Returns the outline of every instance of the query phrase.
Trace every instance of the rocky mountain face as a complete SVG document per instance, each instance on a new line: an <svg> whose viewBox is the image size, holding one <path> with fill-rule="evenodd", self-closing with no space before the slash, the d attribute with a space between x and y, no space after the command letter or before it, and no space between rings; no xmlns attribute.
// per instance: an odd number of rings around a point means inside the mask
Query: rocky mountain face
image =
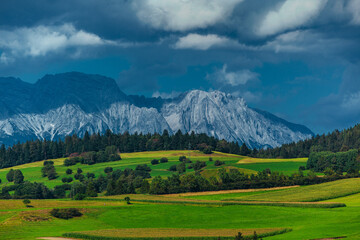
<svg viewBox="0 0 360 240"><path fill-rule="evenodd" d="M0 143L10 145L32 139L58 139L70 134L77 133L80 137L87 131L91 133L98 132L102 133L109 129L116 133L121 133L127 131L131 133L152 133L156 132L161 133L166 129L171 133L178 131L187 132L203 133L230 141L244 142L250 147L275 147L285 143L302 140L310 137L314 134L307 128L301 125L290 123L267 112L248 107L244 100L218 91L208 92L197 90L187 92L174 99L148 98L136 96L127 96L119 89L114 80L98 75L93 75L74 72L54 75L47 75L34 84L29 84L14 78L0 78Z"/></svg>

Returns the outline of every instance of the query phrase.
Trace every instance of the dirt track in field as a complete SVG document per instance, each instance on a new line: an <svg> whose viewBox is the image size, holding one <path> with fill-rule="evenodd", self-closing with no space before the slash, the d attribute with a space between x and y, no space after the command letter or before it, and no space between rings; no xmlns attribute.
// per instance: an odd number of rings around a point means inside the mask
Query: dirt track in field
<svg viewBox="0 0 360 240"><path fill-rule="evenodd" d="M253 189L246 189L228 190L213 191L201 192L192 192L176 194L169 194L163 195L161 196L174 197L180 197L193 196L212 195L224 194L233 193L252 192L262 191L266 191L279 190L292 188L299 187L299 185L294 185L296 186L277 187L271 188Z"/></svg>
<svg viewBox="0 0 360 240"><path fill-rule="evenodd" d="M36 239L49 240L81 240L79 239L70 238L56 237L40 237L42 238L38 238Z"/></svg>

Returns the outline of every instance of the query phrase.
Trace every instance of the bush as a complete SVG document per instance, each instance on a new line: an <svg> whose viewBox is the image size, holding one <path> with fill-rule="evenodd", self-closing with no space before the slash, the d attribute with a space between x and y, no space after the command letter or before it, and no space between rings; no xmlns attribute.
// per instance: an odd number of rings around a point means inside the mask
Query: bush
<svg viewBox="0 0 360 240"><path fill-rule="evenodd" d="M126 204L131 204L130 201L130 197L127 196L126 198L125 196L124 200L128 203Z"/></svg>
<svg viewBox="0 0 360 240"><path fill-rule="evenodd" d="M113 172L113 168L111 167L106 167L104 170L104 171L106 174L109 173Z"/></svg>
<svg viewBox="0 0 360 240"><path fill-rule="evenodd" d="M73 200L84 200L86 197L86 195L81 193L76 194L73 198Z"/></svg>
<svg viewBox="0 0 360 240"><path fill-rule="evenodd" d="M74 175L74 178L80 181L81 183L85 178L85 176L80 173L78 173Z"/></svg>
<svg viewBox="0 0 360 240"><path fill-rule="evenodd" d="M95 174L93 173L89 173L89 171L86 175L87 178L90 179L94 179L95 178Z"/></svg>
<svg viewBox="0 0 360 240"><path fill-rule="evenodd" d="M83 161L83 158L81 157L72 157L74 158L65 159L64 162L64 166L68 166L77 165L75 164L79 163Z"/></svg>
<svg viewBox="0 0 360 240"><path fill-rule="evenodd" d="M54 209L49 213L53 216L57 218L64 219L69 219L74 217L78 217L82 216L82 213L76 208L70 208L66 209Z"/></svg>
<svg viewBox="0 0 360 240"><path fill-rule="evenodd" d="M62 177L62 182L65 183L69 183L73 181L73 178L71 177L64 177L63 179Z"/></svg>
<svg viewBox="0 0 360 240"><path fill-rule="evenodd" d="M168 159L164 157L160 159L160 163L164 163L168 162Z"/></svg>
<svg viewBox="0 0 360 240"><path fill-rule="evenodd" d="M211 157L209 157L209 161L212 162L213 160L213 158Z"/></svg>
<svg viewBox="0 0 360 240"><path fill-rule="evenodd" d="M67 169L66 172L67 175L69 175L73 173L72 169Z"/></svg>
<svg viewBox="0 0 360 240"><path fill-rule="evenodd" d="M177 165L172 165L171 167L170 165L169 171L173 171L173 172L177 171Z"/></svg>
<svg viewBox="0 0 360 240"><path fill-rule="evenodd" d="M195 163L191 164L192 168L196 171L200 170L202 168L206 167L206 162L202 161L196 161Z"/></svg>
<svg viewBox="0 0 360 240"><path fill-rule="evenodd" d="M159 164L159 160L155 159L154 158L151 162L152 165L156 165Z"/></svg>
<svg viewBox="0 0 360 240"><path fill-rule="evenodd" d="M220 166L226 163L224 161L216 160L214 163L215 166Z"/></svg>
<svg viewBox="0 0 360 240"><path fill-rule="evenodd" d="M211 147L207 147L205 148L204 148L202 152L205 154L212 154L213 152L212 153L212 148Z"/></svg>

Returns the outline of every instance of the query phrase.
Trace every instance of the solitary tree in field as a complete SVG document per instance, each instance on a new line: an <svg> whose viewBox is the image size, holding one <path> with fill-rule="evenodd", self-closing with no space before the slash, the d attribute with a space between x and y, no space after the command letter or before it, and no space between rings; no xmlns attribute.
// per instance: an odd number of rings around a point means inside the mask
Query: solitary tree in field
<svg viewBox="0 0 360 240"><path fill-rule="evenodd" d="M127 196L126 198L125 196L124 200L128 203L126 204L131 204L130 201L130 197Z"/></svg>
<svg viewBox="0 0 360 240"><path fill-rule="evenodd" d="M24 199L23 202L26 207L29 207L29 204L32 202L28 199Z"/></svg>

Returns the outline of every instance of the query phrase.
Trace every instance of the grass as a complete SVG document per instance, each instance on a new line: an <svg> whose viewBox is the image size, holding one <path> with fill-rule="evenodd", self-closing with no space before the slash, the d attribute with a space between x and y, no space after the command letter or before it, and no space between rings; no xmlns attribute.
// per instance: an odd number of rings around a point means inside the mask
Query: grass
<svg viewBox="0 0 360 240"><path fill-rule="evenodd" d="M88 172L95 173L96 177L104 173L103 171L105 167L111 166L114 170L117 169L134 168L140 164L148 164L152 169L151 176L161 176L165 177L174 174L168 170L171 165L178 164L179 155L189 156L189 151L173 151L138 152L132 153L121 153L122 160L114 162L102 163L91 165L75 164L77 165L66 167L62 165L65 158L53 159L56 170L59 176L57 179L49 181L48 179L41 176L41 169L43 166L43 161L26 164L4 169L0 169L0 178L2 181L0 188L13 183L6 182L6 174L11 169L21 169L25 177L25 179L34 182L41 182L51 188L62 183L61 178L70 176L65 173L67 169L73 169L72 177L76 172L77 168L82 168L84 175ZM268 168L272 170L277 170L286 174L297 172L299 165L303 165L303 159L296 161L294 158L291 163L284 160L275 159L272 164L269 160L259 159L260 162L266 161L265 164L252 163L248 164L238 164L244 159L249 159L242 156L217 152L210 154L204 154L198 151L190 151L190 157L194 161L206 161L207 165L202 174L208 177L213 176L217 176L217 169L222 167L231 168L236 168L240 171L247 174L256 174L256 172ZM169 162L156 165L151 165L151 160L155 158L159 159L162 157L167 157ZM215 160L220 160L225 162L225 165L218 167L214 165ZM193 169L186 169L189 174L194 171ZM214 161L209 161L210 156Z"/></svg>
<svg viewBox="0 0 360 240"><path fill-rule="evenodd" d="M114 237L121 238L130 238L135 236L138 238L166 238L199 237L233 237L240 232L244 235L253 235L255 230L258 235L265 234L282 231L285 229L260 229L262 228L254 229L200 229L178 228L132 228L130 229L107 229L103 230L87 231L70 234L66 234L64 236L77 237L77 234L92 236Z"/></svg>
<svg viewBox="0 0 360 240"><path fill-rule="evenodd" d="M346 179L317 185L270 191L260 190L256 192L235 192L212 194L207 193L202 196L169 196L129 195L133 204L127 205L123 200L125 195L96 198L97 200L74 201L70 200L31 200L32 209L25 207L21 200L0 200L0 240L32 240L41 237L59 237L66 233L82 232L80 234L90 234L98 233L102 236L108 236L115 232L149 231L153 234L160 234L163 229L171 229L174 238L177 233L213 232L222 233L233 230L250 231L264 229L272 230L281 229L292 229L293 231L265 238L280 240L314 239L345 236L349 239L360 239L360 179ZM304 159L279 160L249 159L240 156L215 152L210 156L195 151L191 151L192 160L198 160L207 161L207 166L203 172L208 176L216 176L215 160L225 161L225 167L229 168L236 167L243 171L256 171L265 169L278 170L286 174L297 171L298 167L304 164ZM188 155L188 151L164 151L154 152L122 154L123 160L115 162L98 164L89 166L78 164L69 168L76 170L79 166L85 172L92 172L99 176L105 167L111 166L115 169L133 168L139 164L148 164L153 169L152 175L169 176L171 172L166 171L170 165L177 164L179 155ZM21 168L27 180L42 182L51 187L61 183L61 179L65 174L66 167L62 166L63 159L55 159L56 169L60 176L57 180L49 181L41 176L42 162L32 163L13 168ZM67 208L74 207L81 209L84 216L67 220L57 219L50 216L49 211L53 208ZM322 205L333 206L334 202L345 203L347 207L337 208L309 208L303 201L317 201L322 199L325 201L313 203L313 207ZM170 162L153 166L149 163L153 158L167 157ZM0 176L3 182L0 187L6 185L5 176L9 169L1 169ZM219 201L232 198L237 201ZM214 162L208 162L209 157L213 158Z"/></svg>
<svg viewBox="0 0 360 240"><path fill-rule="evenodd" d="M84 201L60 200L32 200L33 208L27 209L20 200L0 200L0 239L6 240L10 239L14 240L19 239L28 240L43 237L61 236L62 234L72 232L92 233L97 230L100 234L106 231L118 231L123 228L125 232L134 229L146 229L157 232L161 229L176 229L180 233L182 228L195 233L198 229L226 231L230 229L246 231L256 229L279 229L290 228L294 231L281 235L277 235L267 239L313 239L326 237L347 236L351 239L356 239L356 234L360 234L359 221L360 206L355 204L344 208L307 208L285 207L276 206L277 202L270 206L252 205L228 205L186 204L182 203L164 204L155 203L163 199L177 201L181 199L169 196L135 195L130 195L132 204L128 205L123 201L124 195L118 196L101 197L105 200L97 198L97 201L88 200ZM75 207L84 209L84 216L68 220L56 219L48 216L46 212L55 207ZM196 201L200 203L213 202L210 200L186 199L184 201ZM267 193L283 192L300 188L272 191ZM144 200L153 200L153 202L136 202L135 199ZM36 221L25 220L30 218ZM117 201L109 201L113 198Z"/></svg>
<svg viewBox="0 0 360 240"><path fill-rule="evenodd" d="M260 158L244 157L243 159L239 160L238 164L242 164L259 163L264 163L285 162L296 162L305 163L307 162L307 158L298 158L284 159L278 158L272 159L264 158Z"/></svg>
<svg viewBox="0 0 360 240"><path fill-rule="evenodd" d="M303 202L318 201L336 198L354 194L356 193L360 193L360 178L352 178L350 179L345 179L314 185L306 186L298 188L293 188L280 191L275 191L257 194L249 196L242 196L237 198L238 200L257 201L267 201L294 202Z"/></svg>
<svg viewBox="0 0 360 240"><path fill-rule="evenodd" d="M43 237L60 236L67 232L78 232L101 231L105 229L173 229L187 229L194 231L198 229L229 229L268 229L293 228L292 232L272 237L268 239L308 239L339 236L349 236L359 233L359 224L358 220L359 208L345 208L329 209L280 207L272 206L244 206L240 205L218 206L200 206L176 204L159 204L135 203L131 205L115 206L105 206L101 208L90 208L83 217L66 220L52 219L45 221L33 222L25 221L20 218L21 211L13 211L14 215L0 225L0 239L19 239L28 240ZM108 204L109 202L98 202Z"/></svg>

